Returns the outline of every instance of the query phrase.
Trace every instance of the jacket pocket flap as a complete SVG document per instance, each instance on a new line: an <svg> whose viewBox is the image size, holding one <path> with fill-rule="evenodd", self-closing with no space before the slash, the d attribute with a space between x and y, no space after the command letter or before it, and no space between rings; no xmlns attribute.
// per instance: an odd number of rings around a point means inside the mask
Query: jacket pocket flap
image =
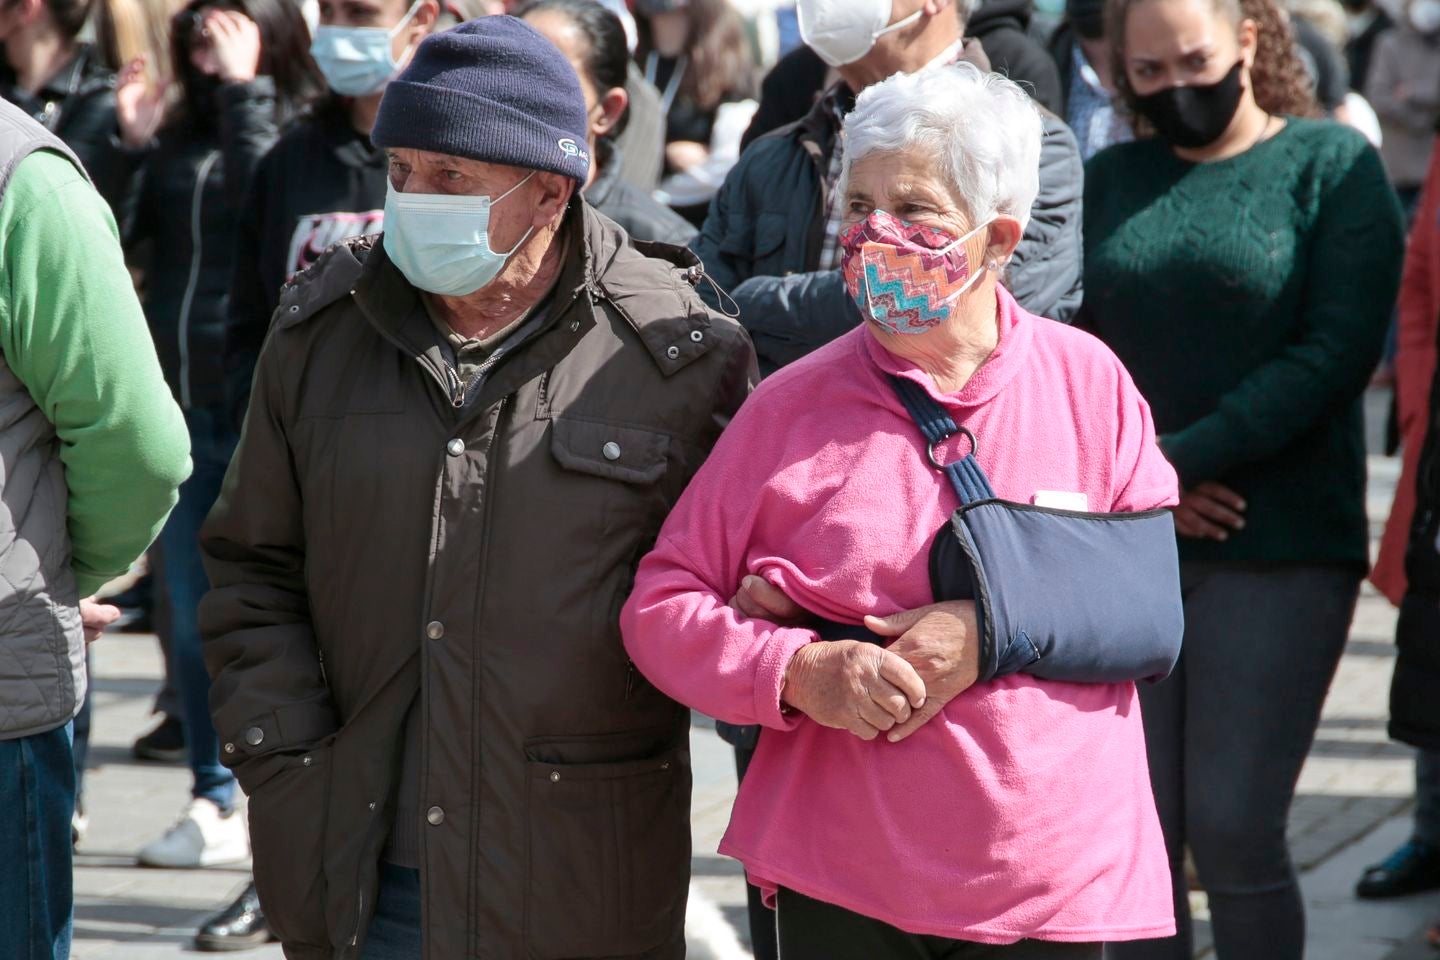
<svg viewBox="0 0 1440 960"><path fill-rule="evenodd" d="M669 442L668 435L643 429L557 416L552 422L551 451L557 462L566 469L633 484L649 485L658 481L665 472Z"/></svg>
<svg viewBox="0 0 1440 960"><path fill-rule="evenodd" d="M785 215L777 213L760 213L753 224L747 224L728 232L719 245L720 252L725 255L750 260L758 260L774 253L785 241L789 227L789 221Z"/></svg>

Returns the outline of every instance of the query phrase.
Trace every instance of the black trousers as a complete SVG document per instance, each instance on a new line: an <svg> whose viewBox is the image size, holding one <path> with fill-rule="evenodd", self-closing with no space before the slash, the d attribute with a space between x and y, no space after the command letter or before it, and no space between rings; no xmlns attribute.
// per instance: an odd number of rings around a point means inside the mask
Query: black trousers
<svg viewBox="0 0 1440 960"><path fill-rule="evenodd" d="M989 945L907 933L887 924L782 888L778 891L777 918L780 960L1101 960L1103 944L1098 943L1062 943L1028 940L1006 945Z"/></svg>
<svg viewBox="0 0 1440 960"><path fill-rule="evenodd" d="M747 911L751 937L751 947L754 960L777 960L776 930L773 911L763 905L762 892L755 886L747 882ZM754 742L749 746L734 744L732 740L736 757L737 779L742 781L755 752ZM742 735L735 739L744 739Z"/></svg>

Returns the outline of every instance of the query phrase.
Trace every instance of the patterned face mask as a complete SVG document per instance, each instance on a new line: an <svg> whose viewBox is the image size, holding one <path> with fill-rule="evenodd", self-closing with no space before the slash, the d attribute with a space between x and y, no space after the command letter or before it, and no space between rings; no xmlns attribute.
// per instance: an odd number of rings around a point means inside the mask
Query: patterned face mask
<svg viewBox="0 0 1440 960"><path fill-rule="evenodd" d="M958 300L984 272L971 270L964 243L992 223L988 220L957 239L936 228L911 223L877 209L842 235L842 270L847 290L864 316L896 334L922 334L944 323Z"/></svg>

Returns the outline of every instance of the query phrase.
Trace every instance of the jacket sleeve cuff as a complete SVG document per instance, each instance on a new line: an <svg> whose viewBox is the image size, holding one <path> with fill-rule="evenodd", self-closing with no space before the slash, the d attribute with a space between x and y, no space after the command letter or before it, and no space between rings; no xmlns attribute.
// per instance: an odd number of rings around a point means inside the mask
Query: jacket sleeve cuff
<svg viewBox="0 0 1440 960"><path fill-rule="evenodd" d="M1182 491L1199 483L1218 478L1226 467L1224 451L1228 442L1225 436L1225 429L1214 414L1183 429L1157 438L1161 449L1176 471Z"/></svg>
<svg viewBox="0 0 1440 960"><path fill-rule="evenodd" d="M273 100L277 96L273 77L261 75L249 81L226 83L220 86L217 95L219 102L222 106L229 106L254 100Z"/></svg>
<svg viewBox="0 0 1440 960"><path fill-rule="evenodd" d="M784 707L781 696L789 664L796 652L819 639L813 631L799 629L777 629L771 637L760 656L755 672L754 709L757 721L767 727L784 731L794 730L803 720L802 714Z"/></svg>

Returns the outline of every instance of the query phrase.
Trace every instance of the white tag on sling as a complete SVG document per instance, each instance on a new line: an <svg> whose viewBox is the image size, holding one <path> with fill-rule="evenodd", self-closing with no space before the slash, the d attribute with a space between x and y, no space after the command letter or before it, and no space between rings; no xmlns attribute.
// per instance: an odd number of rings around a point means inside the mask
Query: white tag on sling
<svg viewBox="0 0 1440 960"><path fill-rule="evenodd" d="M1085 493L1077 492L1053 491L1040 490L1033 495L1032 503L1037 506L1056 509L1080 512L1088 512L1088 498Z"/></svg>

